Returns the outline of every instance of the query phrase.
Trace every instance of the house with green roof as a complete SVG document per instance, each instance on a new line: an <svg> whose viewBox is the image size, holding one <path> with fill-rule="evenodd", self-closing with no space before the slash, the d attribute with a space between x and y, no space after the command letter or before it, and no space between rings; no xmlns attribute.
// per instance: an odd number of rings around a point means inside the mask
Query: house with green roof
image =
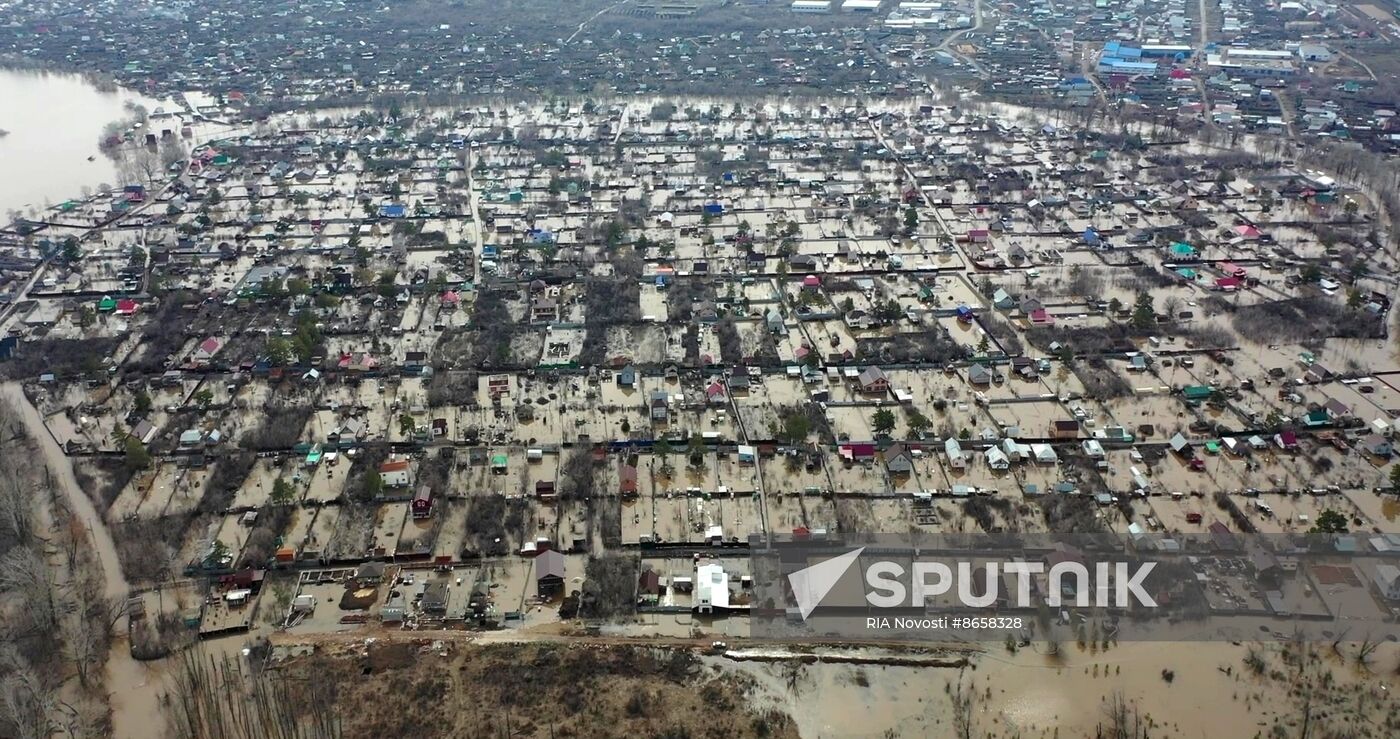
<svg viewBox="0 0 1400 739"><path fill-rule="evenodd" d="M1194 259L1198 257L1198 250L1191 245L1184 242L1173 242L1169 248L1169 252L1172 257L1178 259Z"/></svg>
<svg viewBox="0 0 1400 739"><path fill-rule="evenodd" d="M1182 393L1186 400L1191 401L1202 401L1208 399L1213 392L1211 387L1203 385L1191 385L1183 388Z"/></svg>

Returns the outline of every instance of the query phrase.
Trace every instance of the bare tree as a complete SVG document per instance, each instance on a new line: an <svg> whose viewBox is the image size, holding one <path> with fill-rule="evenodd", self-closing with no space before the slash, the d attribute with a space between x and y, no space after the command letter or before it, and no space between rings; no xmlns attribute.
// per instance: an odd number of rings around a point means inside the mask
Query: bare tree
<svg viewBox="0 0 1400 739"><path fill-rule="evenodd" d="M341 724L335 708L334 687L332 681L315 681L299 684L279 680L266 672L255 675L246 673L240 663L226 658L219 662L200 651L185 651L173 679L173 687L162 701L171 729L168 734L178 739L338 739L341 735Z"/></svg>
<svg viewBox="0 0 1400 739"><path fill-rule="evenodd" d="M122 150L118 155L117 164L118 171L125 181L131 184L140 184L146 187L153 187L161 177L163 173L161 155L154 147L140 146Z"/></svg>
<svg viewBox="0 0 1400 739"><path fill-rule="evenodd" d="M86 618L80 616L62 619L60 623L60 635L66 656L72 663L76 671L79 682L85 688L90 687L94 671L100 667L100 660L105 659L106 638L96 625Z"/></svg>
<svg viewBox="0 0 1400 739"><path fill-rule="evenodd" d="M21 465L10 463L10 454L0 454L0 551L4 551L12 547L29 547L34 541L34 512L33 501L27 486L20 476Z"/></svg>
<svg viewBox="0 0 1400 739"><path fill-rule="evenodd" d="M960 739L971 739L975 734L975 692L973 683L965 687L960 676L958 682L954 684L950 683L948 687L951 701L954 736Z"/></svg>
<svg viewBox="0 0 1400 739"><path fill-rule="evenodd" d="M30 626L40 633L52 633L58 628L62 604L58 584L54 579L52 570L38 553L29 548L15 548L0 557L0 592L15 592L21 595L27 605L25 612L30 620Z"/></svg>
<svg viewBox="0 0 1400 739"><path fill-rule="evenodd" d="M1140 715L1137 706L1127 701L1121 692L1115 691L1110 697L1104 709L1105 721L1098 724L1095 735L1099 739L1147 739L1148 735L1149 722Z"/></svg>
<svg viewBox="0 0 1400 739"><path fill-rule="evenodd" d="M45 684L33 667L11 645L0 645L0 685L0 734L18 739L49 739L57 728L53 719L58 715L58 701L51 687Z"/></svg>

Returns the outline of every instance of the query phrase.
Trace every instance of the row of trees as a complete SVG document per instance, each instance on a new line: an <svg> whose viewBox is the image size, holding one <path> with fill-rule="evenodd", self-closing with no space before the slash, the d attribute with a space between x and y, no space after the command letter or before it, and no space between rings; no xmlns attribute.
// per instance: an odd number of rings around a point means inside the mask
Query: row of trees
<svg viewBox="0 0 1400 739"><path fill-rule="evenodd" d="M61 497L46 498L41 491L57 489L44 466L32 463L40 454L12 407L0 404L0 608L9 615L0 622L0 736L45 739L53 735L96 736L106 721L107 709L102 676L114 620L121 615L119 602L106 597L101 563L96 560L86 528L69 510Z"/></svg>

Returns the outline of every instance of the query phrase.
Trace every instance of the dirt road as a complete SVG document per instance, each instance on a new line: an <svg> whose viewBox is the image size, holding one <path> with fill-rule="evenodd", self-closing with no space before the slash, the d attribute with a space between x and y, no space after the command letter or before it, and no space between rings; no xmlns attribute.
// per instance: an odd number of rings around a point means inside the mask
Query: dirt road
<svg viewBox="0 0 1400 739"><path fill-rule="evenodd" d="M583 21L578 25L576 29L564 42L565 46L571 43L584 31L588 24L602 15L629 2L631 0L619 0L621 1L604 8Z"/></svg>

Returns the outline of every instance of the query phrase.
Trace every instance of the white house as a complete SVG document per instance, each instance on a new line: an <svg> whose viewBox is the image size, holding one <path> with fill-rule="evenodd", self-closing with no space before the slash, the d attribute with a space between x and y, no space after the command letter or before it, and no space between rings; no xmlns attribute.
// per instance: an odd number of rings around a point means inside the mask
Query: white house
<svg viewBox="0 0 1400 739"><path fill-rule="evenodd" d="M1097 440L1091 439L1082 441L1082 447L1085 454L1091 458L1100 459L1104 457L1105 453L1101 444Z"/></svg>
<svg viewBox="0 0 1400 739"><path fill-rule="evenodd" d="M1400 601L1400 567L1390 564L1381 564L1376 567L1373 578L1379 592L1387 601Z"/></svg>
<svg viewBox="0 0 1400 739"><path fill-rule="evenodd" d="M989 468L995 471L1004 471L1009 469L1010 463L1009 457L999 448L990 446L985 455Z"/></svg>
<svg viewBox="0 0 1400 739"><path fill-rule="evenodd" d="M698 565L696 572L696 594L695 607L698 613L709 614L726 611L730 606L729 577L721 565L712 563Z"/></svg>
<svg viewBox="0 0 1400 739"><path fill-rule="evenodd" d="M1058 461L1058 457L1052 446L1048 444L1039 443L1031 445L1031 449L1032 455L1036 462L1042 464L1053 464Z"/></svg>
<svg viewBox="0 0 1400 739"><path fill-rule="evenodd" d="M1009 459L1015 461L1021 461L1029 458L1032 454L1032 450L1030 445L1022 444L1011 438L1003 440L1002 449Z"/></svg>
<svg viewBox="0 0 1400 739"><path fill-rule="evenodd" d="M406 487L410 484L409 471L409 464L407 460L389 460L380 465L379 474L384 487Z"/></svg>
<svg viewBox="0 0 1400 739"><path fill-rule="evenodd" d="M1327 62L1331 60L1333 55L1331 51L1326 45L1311 43L1303 43L1298 46L1297 51L1298 57L1305 62Z"/></svg>
<svg viewBox="0 0 1400 739"><path fill-rule="evenodd" d="M945 441L945 453L948 459L950 466L955 469L965 469L967 464L966 457L961 449L960 445L955 438L950 438Z"/></svg>

